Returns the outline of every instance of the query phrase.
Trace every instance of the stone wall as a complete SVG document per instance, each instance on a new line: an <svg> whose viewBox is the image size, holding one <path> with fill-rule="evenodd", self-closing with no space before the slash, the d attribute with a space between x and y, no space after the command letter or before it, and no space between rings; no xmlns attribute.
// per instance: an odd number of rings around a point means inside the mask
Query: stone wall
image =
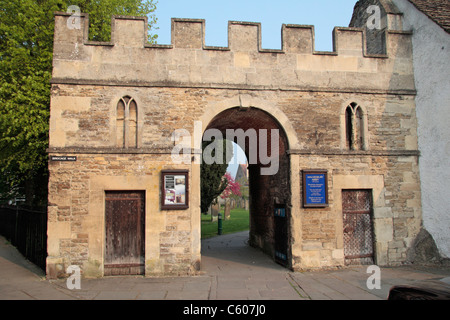
<svg viewBox="0 0 450 320"><path fill-rule="evenodd" d="M128 154L89 154L77 153L77 162L50 162L49 166L51 171L48 217L48 261L62 272L66 269L61 266L74 264L82 266L86 276L102 276L103 251L104 225L104 190L112 190L133 189L146 191L146 256L147 274L189 274L198 270L199 256L196 260L189 244L193 241L191 226L191 211L161 211L156 209L159 205L159 172L164 169L173 167L167 165L170 161L170 155Z"/></svg>
<svg viewBox="0 0 450 320"><path fill-rule="evenodd" d="M365 30L366 40L366 49L368 54L378 55L379 54L386 54L386 30L402 30L402 24L401 13L392 2L384 0L359 0L355 5L354 11L349 26L352 27L362 28Z"/></svg>
<svg viewBox="0 0 450 320"><path fill-rule="evenodd" d="M420 164L423 210L423 221L424 227L431 235L435 241L440 255L444 258L450 258L450 217L449 213L450 199L443 190L450 190L450 170L448 164L450 134L448 105L450 101L450 83L448 79L450 68L448 62L450 58L450 34L414 6L410 1L401 1L395 0L393 1L404 14L403 26L405 30L411 30L413 34L413 57L415 72L415 83L418 93L416 99L416 109L418 121L419 149L421 153Z"/></svg>
<svg viewBox="0 0 450 320"><path fill-rule="evenodd" d="M269 202L288 200L290 265L294 270L340 266L344 265L341 191L345 189L372 189L374 196L374 224L376 240L376 262L382 265L395 265L405 261L407 248L419 230L421 219L420 191L417 164L417 130L414 99L415 93L409 32L386 30L386 55L372 56L366 54L363 29L335 28L335 52L325 53L314 52L312 26L283 25L283 50L261 50L260 45L260 25L255 23L229 22L229 45L223 49L204 45L204 20L172 19L172 45L149 45L144 42L145 17L114 17L111 43L95 43L87 41L87 15L81 16L81 30L67 29L67 14L59 13L55 16L55 40L51 106L49 155L77 155L75 162L50 162L48 251L47 270L49 276L61 275L69 264L81 265L85 276L102 276L104 243L104 194L106 190L146 190L145 275L166 274L193 274L200 268L200 169L196 162L198 145L191 143L192 161L186 164L175 164L170 157L174 144L172 133L177 129L184 129L195 137L195 121L201 121L201 135L216 116L231 108L258 108L274 118L286 135L287 149L283 155L288 169L270 183L259 185L267 189ZM189 169L189 209L177 211L160 210L160 172L165 169ZM329 173L329 207L322 209L306 209L301 206L301 173L302 169L327 169ZM116 141L117 103L124 96L132 97L137 102L137 148L118 148ZM354 101L364 109L367 121L365 149L357 151L345 149L345 108ZM282 190L277 194L277 183L282 180L289 187ZM273 231L271 224L266 222L267 235ZM264 181L263 176L249 179Z"/></svg>

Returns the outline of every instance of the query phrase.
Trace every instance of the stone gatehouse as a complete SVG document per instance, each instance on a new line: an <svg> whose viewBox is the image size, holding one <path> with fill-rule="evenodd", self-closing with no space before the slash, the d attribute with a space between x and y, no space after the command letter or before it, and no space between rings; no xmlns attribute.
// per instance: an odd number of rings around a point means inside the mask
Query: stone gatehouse
<svg viewBox="0 0 450 320"><path fill-rule="evenodd" d="M301 25L282 25L282 50L262 49L260 23L228 22L228 47L211 47L204 44L205 20L173 19L171 45L146 44L146 18L113 16L111 42L101 43L88 41L88 14L81 15L81 29L67 28L69 14L56 12L50 122L49 169L48 246L47 277L63 276L68 265L79 265L84 276L94 277L112 274L176 275L192 274L201 269L201 248L200 175L201 137L208 128L224 133L229 129L248 131L253 128L261 140L262 129L277 130L278 171L271 175L260 174L267 164L259 159L249 165L250 207L250 244L262 249L275 260L293 270L335 267L353 263L366 263L390 266L403 264L408 249L421 228L421 212L414 82L410 33L401 31L401 15L383 11L382 52L374 54L367 52L366 28L334 28L334 52L317 52L314 48L314 27ZM180 139L172 134L182 129L188 136L189 161L174 162L171 154ZM183 195L173 194L174 207L166 203L169 185L183 187ZM242 145L248 156L251 145Z"/></svg>

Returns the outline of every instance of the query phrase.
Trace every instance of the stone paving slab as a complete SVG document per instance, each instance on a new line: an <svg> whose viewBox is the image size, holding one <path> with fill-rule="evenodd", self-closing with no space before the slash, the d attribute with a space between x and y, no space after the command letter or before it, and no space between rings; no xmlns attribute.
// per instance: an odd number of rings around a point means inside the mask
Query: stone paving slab
<svg viewBox="0 0 450 320"><path fill-rule="evenodd" d="M157 278L138 276L108 277L100 279L81 279L81 290L69 290L66 285L66 280L46 280L42 270L24 259L16 249L6 242L4 238L0 238L0 300L181 300L385 300L391 287L396 284L412 283L417 280L440 278L450 275L450 268L439 266L430 267L408 266L393 268L381 268L381 289L368 290L366 283L368 278L367 266L356 266L333 270L302 272L292 272L275 263L267 256L258 250L247 246L248 232L232 235L227 235L203 241L202 260L202 275L190 277L165 277Z"/></svg>

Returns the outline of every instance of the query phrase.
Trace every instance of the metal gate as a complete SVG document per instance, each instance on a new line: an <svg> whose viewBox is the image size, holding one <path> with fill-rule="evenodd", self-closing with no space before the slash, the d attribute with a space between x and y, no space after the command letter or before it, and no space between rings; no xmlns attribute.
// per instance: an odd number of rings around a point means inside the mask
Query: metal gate
<svg viewBox="0 0 450 320"><path fill-rule="evenodd" d="M342 193L343 216L344 236L344 250L345 262L347 265L358 264L374 264L374 242L372 216L372 190L343 190Z"/></svg>
<svg viewBox="0 0 450 320"><path fill-rule="evenodd" d="M144 238L145 204L145 193L138 191L107 191L105 203L105 219L106 237L105 246L104 275L132 275L144 273L144 262L145 242Z"/></svg>
<svg viewBox="0 0 450 320"><path fill-rule="evenodd" d="M275 230L274 234L275 238L275 261L283 266L287 267L289 266L288 251L288 222L287 218L286 207L282 205L276 205L274 211L274 224Z"/></svg>

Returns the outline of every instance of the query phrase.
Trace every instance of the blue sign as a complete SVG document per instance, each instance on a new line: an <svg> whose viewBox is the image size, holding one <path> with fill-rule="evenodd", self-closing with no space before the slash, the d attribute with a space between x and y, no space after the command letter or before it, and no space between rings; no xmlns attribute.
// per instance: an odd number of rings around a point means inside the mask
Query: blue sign
<svg viewBox="0 0 450 320"><path fill-rule="evenodd" d="M327 192L327 172L305 172L303 177L305 193L304 191L304 206L317 207L323 207L328 205Z"/></svg>
<svg viewBox="0 0 450 320"><path fill-rule="evenodd" d="M285 208L275 208L275 216L278 217L284 217L286 216L285 212Z"/></svg>
<svg viewBox="0 0 450 320"><path fill-rule="evenodd" d="M278 251L275 251L275 255L277 259L278 258L282 260L287 260L287 258L286 254L282 253Z"/></svg>

